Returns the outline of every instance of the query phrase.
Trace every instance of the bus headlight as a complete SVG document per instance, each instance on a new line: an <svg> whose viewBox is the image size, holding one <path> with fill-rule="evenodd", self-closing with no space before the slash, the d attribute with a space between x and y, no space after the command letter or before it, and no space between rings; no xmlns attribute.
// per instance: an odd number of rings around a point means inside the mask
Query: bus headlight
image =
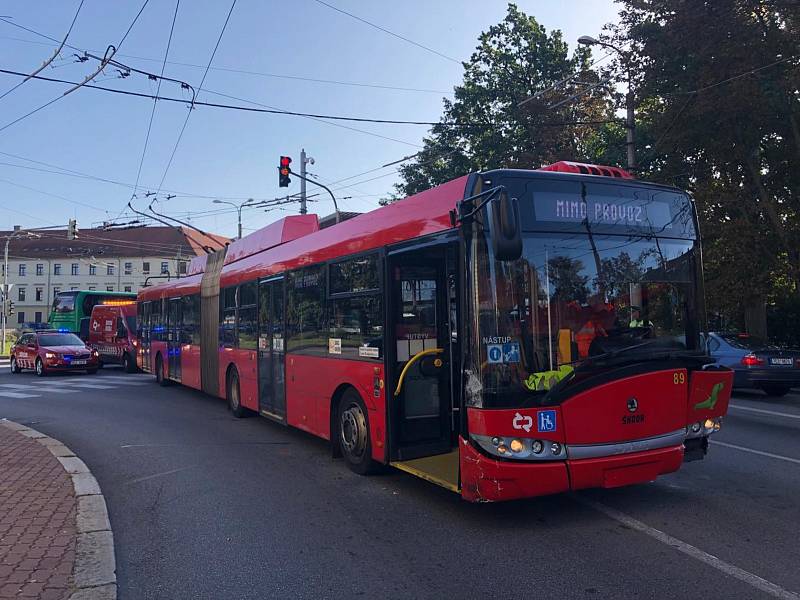
<svg viewBox="0 0 800 600"><path fill-rule="evenodd" d="M722 417L715 417L714 419L710 418L705 420L703 424L704 435L709 435L716 432L720 430L721 427Z"/></svg>
<svg viewBox="0 0 800 600"><path fill-rule="evenodd" d="M533 461L548 460L564 460L566 456L566 448L562 443L549 440L545 440L515 437L491 436L471 434L472 440L490 455L510 459Z"/></svg>

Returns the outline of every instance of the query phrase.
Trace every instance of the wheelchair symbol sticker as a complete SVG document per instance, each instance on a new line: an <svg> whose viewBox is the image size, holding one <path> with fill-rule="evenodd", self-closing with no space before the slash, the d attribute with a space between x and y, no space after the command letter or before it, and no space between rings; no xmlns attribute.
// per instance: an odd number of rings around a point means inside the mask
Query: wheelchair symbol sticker
<svg viewBox="0 0 800 600"><path fill-rule="evenodd" d="M552 432L556 431L556 411L551 410L538 411L537 428L538 432Z"/></svg>

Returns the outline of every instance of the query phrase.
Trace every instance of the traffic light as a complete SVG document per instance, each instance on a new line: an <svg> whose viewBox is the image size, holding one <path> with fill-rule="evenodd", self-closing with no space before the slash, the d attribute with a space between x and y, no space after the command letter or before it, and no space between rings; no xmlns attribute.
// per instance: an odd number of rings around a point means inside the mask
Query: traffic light
<svg viewBox="0 0 800 600"><path fill-rule="evenodd" d="M78 236L78 232L77 223L76 219L69 219L67 232L67 236L69 240L75 240Z"/></svg>
<svg viewBox="0 0 800 600"><path fill-rule="evenodd" d="M8 312L8 316L10 316L14 314L14 310L15 306L14 307L14 302L10 300L8 300L7 305Z"/></svg>
<svg viewBox="0 0 800 600"><path fill-rule="evenodd" d="M280 156L279 175L279 187L288 187L291 182L289 175L291 171L290 166L292 159L287 156Z"/></svg>

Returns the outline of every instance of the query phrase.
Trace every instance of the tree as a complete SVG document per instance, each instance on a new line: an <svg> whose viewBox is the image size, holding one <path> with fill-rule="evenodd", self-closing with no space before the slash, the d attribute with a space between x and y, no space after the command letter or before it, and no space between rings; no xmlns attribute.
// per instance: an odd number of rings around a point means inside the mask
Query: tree
<svg viewBox="0 0 800 600"><path fill-rule="evenodd" d="M653 141L643 165L644 176L689 187L696 198L705 245L704 251L709 308L743 320L752 333L765 334L764 302L784 293L800 297L800 126L800 60L797 56L799 3L774 0L623 0L619 26L609 30L610 39L631 49L626 59L633 72L638 104L645 106Z"/></svg>
<svg viewBox="0 0 800 600"><path fill-rule="evenodd" d="M424 140L424 148L415 158L400 169L403 182L395 187L400 197L418 192L473 171L495 168L536 168L548 162L582 159L588 155L587 140L599 124L612 119L609 89L604 84L587 92L589 87L599 81L598 74L590 68L590 50L578 47L571 56L559 30L548 32L531 16L526 15L513 4L509 4L506 18L479 36L479 44L464 68L463 84L456 87L453 100L444 99L443 115Z"/></svg>

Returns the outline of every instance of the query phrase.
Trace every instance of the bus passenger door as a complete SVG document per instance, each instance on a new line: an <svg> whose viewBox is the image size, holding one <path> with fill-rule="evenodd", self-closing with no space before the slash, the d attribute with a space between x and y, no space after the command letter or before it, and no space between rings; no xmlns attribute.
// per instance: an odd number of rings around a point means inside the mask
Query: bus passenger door
<svg viewBox="0 0 800 600"><path fill-rule="evenodd" d="M258 348L259 410L262 415L282 422L286 421L284 322L284 279L282 277L259 282L259 325Z"/></svg>
<svg viewBox="0 0 800 600"><path fill-rule="evenodd" d="M168 301L168 312L167 331L168 377L173 380L177 381L181 381L181 333L182 307L180 298L173 298Z"/></svg>
<svg viewBox="0 0 800 600"><path fill-rule="evenodd" d="M389 347L393 364L389 404L392 423L391 457L395 466L424 476L450 488L458 485L458 455L452 439L451 368L450 301L446 248L442 246L397 254L389 259L390 295Z"/></svg>

